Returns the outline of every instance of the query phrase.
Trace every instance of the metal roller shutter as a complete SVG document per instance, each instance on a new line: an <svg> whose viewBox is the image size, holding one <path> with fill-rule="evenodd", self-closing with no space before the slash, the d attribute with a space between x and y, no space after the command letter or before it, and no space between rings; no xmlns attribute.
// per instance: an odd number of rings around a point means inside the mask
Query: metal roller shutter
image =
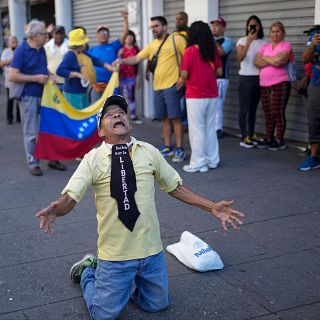
<svg viewBox="0 0 320 320"><path fill-rule="evenodd" d="M8 0L0 0L0 8L8 8Z"/></svg>
<svg viewBox="0 0 320 320"><path fill-rule="evenodd" d="M105 24L109 27L111 34L111 40L117 38L121 33L123 24L123 20L119 12L125 7L125 1L121 0L116 1L108 0L94 1L96 0L72 0L72 9L73 17L72 21L73 26L82 26L87 29L87 33L90 39L90 45L97 44L95 36L96 32L96 28L98 25Z"/></svg>
<svg viewBox="0 0 320 320"><path fill-rule="evenodd" d="M219 16L223 17L227 22L226 35L232 38L236 44L237 40L241 37L245 35L245 24L248 17L253 14L257 15L261 20L264 27L266 41L269 41L269 28L272 22L279 20L284 24L286 31L286 36L285 40L291 43L293 47L295 58L297 62L298 72L301 76L304 74L303 67L301 60L301 55L305 45L306 40L305 36L302 32L313 25L314 17L315 4L314 0L307 0L303 1L297 0L284 1L246 0L225 0L220 1L219 12ZM292 89L286 112L287 121L286 138L299 141L307 141L306 109L304 99L300 96ZM234 48L230 58L230 83L227 95L224 112L224 127L239 130L238 121L238 102L237 85L239 64L236 60L236 48ZM259 133L264 133L264 118L261 106L259 104L257 115L256 131Z"/></svg>
<svg viewBox="0 0 320 320"><path fill-rule="evenodd" d="M175 31L175 17L178 12L184 11L184 0L164 0L164 15L167 20L168 24L168 28L169 32L172 32L174 29Z"/></svg>

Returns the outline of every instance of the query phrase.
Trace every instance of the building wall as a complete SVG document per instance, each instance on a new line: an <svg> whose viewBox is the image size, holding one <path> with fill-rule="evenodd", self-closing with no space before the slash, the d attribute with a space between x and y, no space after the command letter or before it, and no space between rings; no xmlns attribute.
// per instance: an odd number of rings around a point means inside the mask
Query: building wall
<svg viewBox="0 0 320 320"><path fill-rule="evenodd" d="M164 0L164 15L167 20L168 24L168 31L171 32L174 30L175 30L175 17L178 12L184 11L184 0Z"/></svg>
<svg viewBox="0 0 320 320"><path fill-rule="evenodd" d="M87 33L90 39L90 44L94 45L97 43L95 35L96 35L96 27L99 25L108 25L111 33L111 40L117 38L121 33L123 25L123 20L119 12L125 7L125 1L121 0L116 1L112 0L102 0L98 1L94 0L72 0L72 9L73 17L72 15L73 26L82 26L87 29Z"/></svg>

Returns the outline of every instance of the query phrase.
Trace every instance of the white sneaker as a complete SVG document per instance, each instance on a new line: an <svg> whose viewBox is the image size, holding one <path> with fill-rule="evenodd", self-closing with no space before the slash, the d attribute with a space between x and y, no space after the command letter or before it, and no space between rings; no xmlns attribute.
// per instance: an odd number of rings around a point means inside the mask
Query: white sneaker
<svg viewBox="0 0 320 320"><path fill-rule="evenodd" d="M219 164L214 164L208 163L206 164L209 169L216 169L217 168Z"/></svg>
<svg viewBox="0 0 320 320"><path fill-rule="evenodd" d="M202 167L195 168L189 165L184 165L183 167L183 171L191 173L198 172L199 172L203 173L208 171L210 169L206 166L202 166Z"/></svg>

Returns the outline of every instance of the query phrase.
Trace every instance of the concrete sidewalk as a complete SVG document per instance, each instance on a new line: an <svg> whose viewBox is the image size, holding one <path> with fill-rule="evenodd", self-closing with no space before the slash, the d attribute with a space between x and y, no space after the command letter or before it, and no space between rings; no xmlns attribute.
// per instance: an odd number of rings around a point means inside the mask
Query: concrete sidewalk
<svg viewBox="0 0 320 320"><path fill-rule="evenodd" d="M187 319L246 320L250 319L269 320L320 320L320 220L319 216L320 192L320 171L298 172L295 166L305 158L293 148L277 152L240 148L238 139L228 136L220 141L221 155L221 167L206 173L187 174L182 171L182 164L173 165L181 174L185 184L191 186L194 190L215 200L231 199L235 201L234 207L246 213L245 224L239 231L223 232L218 222L204 211L186 205L157 190L157 205L164 246L178 241L182 232L186 230L194 233L207 242L219 253L225 265L224 270L200 274L188 269L166 252L170 281L171 304L167 310L156 314L147 314L130 303L120 315L120 319ZM5 97L1 94L0 111L0 287L0 320L61 320L90 319L79 286L69 280L69 267L86 253L96 251L96 220L92 192L88 192L83 200L74 211L65 217L57 219L55 234L49 236L42 233L34 216L37 211L57 198L78 164L75 160L66 162L68 169L65 173L49 169L45 160L41 165L44 172L44 177L31 177L25 162L20 124L7 125L5 119ZM161 129L160 124L147 121L143 125L135 126L133 133L135 137L159 146Z"/></svg>

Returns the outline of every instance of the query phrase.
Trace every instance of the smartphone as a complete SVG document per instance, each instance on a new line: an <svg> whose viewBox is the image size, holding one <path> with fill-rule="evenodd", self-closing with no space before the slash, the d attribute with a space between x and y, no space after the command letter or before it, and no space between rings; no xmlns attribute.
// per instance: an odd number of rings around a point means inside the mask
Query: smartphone
<svg viewBox="0 0 320 320"><path fill-rule="evenodd" d="M256 25L250 25L250 29L249 29L251 34L257 33L256 32Z"/></svg>

